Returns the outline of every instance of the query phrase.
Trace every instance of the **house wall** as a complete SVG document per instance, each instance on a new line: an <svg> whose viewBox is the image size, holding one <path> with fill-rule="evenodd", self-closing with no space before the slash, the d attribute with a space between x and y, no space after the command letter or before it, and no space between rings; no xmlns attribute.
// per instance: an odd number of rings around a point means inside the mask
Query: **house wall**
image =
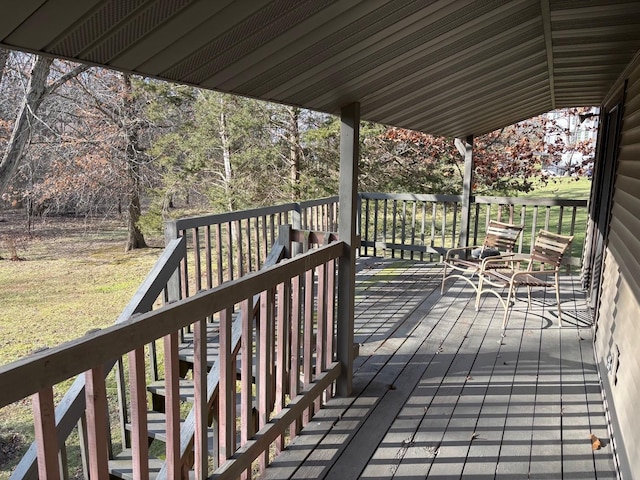
<svg viewBox="0 0 640 480"><path fill-rule="evenodd" d="M625 84L622 120L618 147L617 162L612 162L611 167L615 169L612 205L606 244L595 337L595 350L613 429L615 446L618 453L623 478L640 479L640 429L638 425L638 411L640 400L640 61L637 57L621 80Z"/></svg>

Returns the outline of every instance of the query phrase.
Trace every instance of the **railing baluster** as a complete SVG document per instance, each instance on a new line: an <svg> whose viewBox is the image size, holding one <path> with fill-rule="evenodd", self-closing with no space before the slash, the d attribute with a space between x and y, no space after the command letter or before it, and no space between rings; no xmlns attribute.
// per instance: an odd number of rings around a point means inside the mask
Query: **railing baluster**
<svg viewBox="0 0 640 480"><path fill-rule="evenodd" d="M262 258L263 258L261 249L260 234L260 217L255 217L254 225L255 243L255 256L256 268L257 270L261 269L262 265Z"/></svg>
<svg viewBox="0 0 640 480"><path fill-rule="evenodd" d="M545 218L544 230L549 230L550 220L550 216L551 210L550 206L548 206L546 207Z"/></svg>
<svg viewBox="0 0 640 480"><path fill-rule="evenodd" d="M236 261L238 266L237 268L238 276L241 277L245 275L244 260L244 251L242 230L241 221L237 219L235 226L237 248L236 246L237 259Z"/></svg>
<svg viewBox="0 0 640 480"><path fill-rule="evenodd" d="M263 428L268 422L271 409L271 390L272 386L271 371L272 356L271 328L272 302L272 293L269 289L260 293L260 307L259 352L258 383L257 387L258 395L258 429ZM268 463L268 452L264 452L261 456L260 461L260 471L263 472Z"/></svg>
<svg viewBox="0 0 640 480"><path fill-rule="evenodd" d="M370 203L369 199L365 199L365 203L364 207L365 211L365 218L362 235L364 239L365 243L364 252L364 256L368 255L368 244L370 240L369 232L370 210L369 212ZM375 242L375 236L373 241Z"/></svg>
<svg viewBox="0 0 640 480"><path fill-rule="evenodd" d="M246 257L248 273L254 271L253 253L252 248L251 227L250 223L250 219L246 219L245 224L245 232L247 244L247 252Z"/></svg>
<svg viewBox="0 0 640 480"><path fill-rule="evenodd" d="M107 415L108 417L104 367L98 366L86 372L85 377L86 414L87 424L87 439L89 458L89 466L90 478L97 478L99 479L108 477L108 447L107 440L109 436L107 424Z"/></svg>
<svg viewBox="0 0 640 480"><path fill-rule="evenodd" d="M520 224L523 228L523 232L519 237L518 245L518 249L517 251L518 253L522 253L524 237L524 229L526 222L526 205L522 205L521 209L520 220Z"/></svg>
<svg viewBox="0 0 640 480"><path fill-rule="evenodd" d="M312 381L312 359L313 341L313 295L314 273L314 269L308 269L305 275L304 296L304 317L303 340L303 387L310 385ZM310 420L311 414L311 410L306 408L303 418L303 426L306 426Z"/></svg>
<svg viewBox="0 0 640 480"><path fill-rule="evenodd" d="M530 240L529 244L530 246L529 253L531 252L531 248L533 245L534 241L536 237L537 230L538 218L539 209L537 205L533 207L535 208L534 209L532 221L532 225L530 235Z"/></svg>
<svg viewBox="0 0 640 480"><path fill-rule="evenodd" d="M241 303L242 326L240 355L241 357L241 393L240 416L241 425L240 438L241 446L244 446L255 433L253 413L253 348L254 344L253 337L253 300L250 297ZM251 468L248 468L241 477L243 480L251 478Z"/></svg>
<svg viewBox="0 0 640 480"><path fill-rule="evenodd" d="M447 217L447 203L443 201L442 207L442 211L441 232L441 242L440 246L442 247L446 247L446 239Z"/></svg>
<svg viewBox="0 0 640 480"><path fill-rule="evenodd" d="M116 371L117 392L119 409L120 430L121 434L123 448L129 448L131 445L130 432L126 428L127 423L129 423L126 391L127 391L126 387L124 365L121 357L119 357L115 365Z"/></svg>
<svg viewBox="0 0 640 480"><path fill-rule="evenodd" d="M227 250L228 280L230 281L236 278L235 274L234 263L234 243L235 237L234 226L233 222L226 222L225 224L227 228L227 241L226 246Z"/></svg>
<svg viewBox="0 0 640 480"><path fill-rule="evenodd" d="M216 241L216 249L217 271L217 284L220 285L224 282L223 261L223 252L222 229L222 225L219 223L215 225Z"/></svg>
<svg viewBox="0 0 640 480"><path fill-rule="evenodd" d="M457 245L456 239L458 238L457 226L458 214L458 210L459 204L456 202L453 203L454 209L453 213L452 226L451 247L456 247Z"/></svg>
<svg viewBox="0 0 640 480"><path fill-rule="evenodd" d="M180 412L179 379L178 337L177 332L165 336L163 340L165 361L164 369L165 381L165 409L166 437L165 452L167 467L167 474L168 478L176 479L180 477L181 468L180 447Z"/></svg>
<svg viewBox="0 0 640 480"><path fill-rule="evenodd" d="M426 233L425 229L426 221L426 202L422 202L422 212L420 238L420 244L421 246L425 246L425 237L426 239L425 233ZM420 252L420 260L423 261L424 259L424 252L422 249Z"/></svg>
<svg viewBox="0 0 640 480"><path fill-rule="evenodd" d="M406 201L402 201L402 207L401 220L402 224L401 227L401 239L400 244L401 242L402 247L404 247L406 243L406 219L407 221L406 210L407 203ZM404 248L402 248L401 251L401 258L404 258Z"/></svg>
<svg viewBox="0 0 640 480"><path fill-rule="evenodd" d="M559 208L559 215L557 224L558 224L557 228L557 232L558 234L562 234L563 218L564 208L565 207L561 206Z"/></svg>
<svg viewBox="0 0 640 480"><path fill-rule="evenodd" d="M300 276L294 276L291 281L292 283L292 301L291 310L292 314L291 323L291 337L290 360L290 384L289 389L291 399L295 398L298 394L299 390L300 362L301 317L301 305L302 285ZM297 421L290 426L290 437L293 439L297 434L299 430L301 422Z"/></svg>
<svg viewBox="0 0 640 480"><path fill-rule="evenodd" d="M189 286L188 271L188 267L187 256L185 255L181 262L181 266L182 282L181 281L182 289L182 298L189 298ZM187 237L187 230L181 230L181 236ZM186 237L185 240L186 242Z"/></svg>
<svg viewBox="0 0 640 480"><path fill-rule="evenodd" d="M41 480L59 479L60 477L58 454L59 449L55 424L55 417L52 387L47 387L32 396L32 404L37 451L38 473Z"/></svg>
<svg viewBox="0 0 640 480"><path fill-rule="evenodd" d="M219 455L219 463L223 464L226 460L232 456L235 450L235 417L233 413L235 403L236 381L233 372L233 360L231 357L231 333L232 309L226 309L220 312L219 345L218 359L220 366L219 395L219 440L220 444Z"/></svg>
<svg viewBox="0 0 640 480"><path fill-rule="evenodd" d="M327 302L326 292L327 285L326 278L326 264L322 264L317 269L317 309L316 332L316 353L315 372L316 378L320 376L324 369L325 365L326 340L325 336L326 330L326 300ZM318 397L315 402L315 408L318 412L322 402L322 398Z"/></svg>
<svg viewBox="0 0 640 480"><path fill-rule="evenodd" d="M377 244L379 236L378 231L378 223L379 203L377 199L375 199L374 202L374 225L373 240L374 244L373 249L373 256L377 256Z"/></svg>
<svg viewBox="0 0 640 480"><path fill-rule="evenodd" d="M327 310L326 331L325 335L326 339L325 369L333 360L334 352L335 330L335 315L336 293L336 260L330 260L327 265ZM333 396L332 387L329 387L326 392L326 398L327 400Z"/></svg>
<svg viewBox="0 0 640 480"><path fill-rule="evenodd" d="M195 424L194 445L194 468L196 479L201 480L208 476L208 413L207 390L207 325L205 319L194 322L193 329L193 381Z"/></svg>
<svg viewBox="0 0 640 480"><path fill-rule="evenodd" d="M144 346L132 351L128 354L129 364L129 373L131 397L131 424L132 454L133 472L134 478L142 480L148 480L149 476L148 465L148 446L147 413L146 385L144 355Z"/></svg>
<svg viewBox="0 0 640 480"><path fill-rule="evenodd" d="M213 286L213 269L212 258L211 229L211 225L206 225L204 230L205 242L205 248L206 284L208 289L211 289Z"/></svg>
<svg viewBox="0 0 640 480"><path fill-rule="evenodd" d="M480 204L476 203L474 206L475 214L474 212L475 218L474 216L473 230L473 234L472 238L473 238L471 245L477 245L478 243L478 234L480 211Z"/></svg>
<svg viewBox="0 0 640 480"><path fill-rule="evenodd" d="M412 204L411 217L411 236L410 245L415 245L416 233L416 206L417 202L413 200ZM413 261L414 257L414 250L411 250L410 255L410 257Z"/></svg>
<svg viewBox="0 0 640 480"><path fill-rule="evenodd" d="M199 228L195 227L192 232L193 237L194 263L194 280L196 292L200 291L202 289L201 272L201 262L200 241Z"/></svg>
<svg viewBox="0 0 640 480"><path fill-rule="evenodd" d="M276 373L275 377L276 385L276 393L274 414L278 414L285 406L286 383L287 377L287 354L289 341L288 326L291 319L289 305L290 305L291 287L288 281L277 285L277 307L276 330L276 350L275 361ZM276 452L281 452L284 447L284 435L281 435L276 442Z"/></svg>
<svg viewBox="0 0 640 480"><path fill-rule="evenodd" d="M89 456L88 449L87 428L86 413L83 412L77 424L77 429L78 433L82 468L82 474L83 478L88 479L89 477ZM120 426L124 429L124 423ZM123 441L123 449L124 447L124 439Z"/></svg>

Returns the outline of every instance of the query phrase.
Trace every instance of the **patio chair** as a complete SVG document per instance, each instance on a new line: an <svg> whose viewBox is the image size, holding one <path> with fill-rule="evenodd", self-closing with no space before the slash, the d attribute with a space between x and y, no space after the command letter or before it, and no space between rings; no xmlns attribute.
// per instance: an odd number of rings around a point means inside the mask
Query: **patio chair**
<svg viewBox="0 0 640 480"><path fill-rule="evenodd" d="M512 253L517 239L524 226L505 223L491 220L488 225L485 238L483 244L474 246L453 248L448 250L445 256L441 292L444 293L445 281L450 278L461 278L467 282L477 291L474 277L483 267L485 259ZM499 265L495 263L491 264L496 267Z"/></svg>
<svg viewBox="0 0 640 480"><path fill-rule="evenodd" d="M531 254L519 254L507 259L503 258L496 260L488 258L484 264L484 268L479 272L479 277L476 300L476 310L478 309L481 295L485 293L495 294L501 302L505 310L503 321L503 332L506 328L509 316L516 299L517 287L526 286L528 291L528 306L531 307L531 287L555 288L559 324L561 328L561 309L559 285L559 275L562 259L570 247L573 237L553 233L545 230L541 230L534 243ZM507 295L505 300L502 295L507 287ZM526 268L520 268L525 262ZM499 268L491 268L495 265L499 265ZM505 268L505 264L509 264L509 268Z"/></svg>

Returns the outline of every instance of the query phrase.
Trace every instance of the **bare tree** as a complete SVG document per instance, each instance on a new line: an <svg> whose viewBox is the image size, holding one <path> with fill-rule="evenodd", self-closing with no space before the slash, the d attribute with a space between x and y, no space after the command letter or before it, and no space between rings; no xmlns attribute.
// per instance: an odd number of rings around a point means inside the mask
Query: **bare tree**
<svg viewBox="0 0 640 480"><path fill-rule="evenodd" d="M12 133L3 156L0 162L0 196L4 193L22 159L25 147L28 143L31 136L34 124L38 119L36 113L45 98L65 83L90 67L81 64L57 79L47 86L47 81L54 58L36 56L22 104L18 112Z"/></svg>

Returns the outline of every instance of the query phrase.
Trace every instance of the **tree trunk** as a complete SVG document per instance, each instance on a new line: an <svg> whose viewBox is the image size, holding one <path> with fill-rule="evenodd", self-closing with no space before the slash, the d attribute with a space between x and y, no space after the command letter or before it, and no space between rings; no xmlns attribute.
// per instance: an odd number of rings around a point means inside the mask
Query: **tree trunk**
<svg viewBox="0 0 640 480"><path fill-rule="evenodd" d="M221 143L223 161L225 174L224 177L224 186L228 204L229 211L233 211L235 206L234 198L231 186L233 178L233 172L231 162L231 158L230 141L227 122L226 105L224 100L221 95L220 100L221 105L220 116L220 127L219 132Z"/></svg>
<svg viewBox="0 0 640 480"><path fill-rule="evenodd" d="M10 182L21 160L25 147L28 142L31 135L33 123L35 118L34 115L47 93L46 82L53 59L41 56L37 56L32 70L31 77L27 86L27 91L15 122L12 134L7 145L4 155L0 161L0 196L4 193Z"/></svg>
<svg viewBox="0 0 640 480"><path fill-rule="evenodd" d="M0 83L1 85L2 81L4 75L9 54L8 50L0 48Z"/></svg>
<svg viewBox="0 0 640 480"><path fill-rule="evenodd" d="M300 109L293 107L287 107L289 124L288 134L290 171L290 179L292 187L292 200L297 202L300 198L300 184L301 154L299 124L299 117Z"/></svg>
<svg viewBox="0 0 640 480"><path fill-rule="evenodd" d="M123 80L125 87L125 106L126 118L123 118L123 126L125 129L127 137L126 155L127 165L127 172L129 176L130 191L128 197L128 236L125 251L148 247L138 224L141 214L140 189L140 165L138 156L139 148L138 127L136 126L131 83L130 76L125 74Z"/></svg>

